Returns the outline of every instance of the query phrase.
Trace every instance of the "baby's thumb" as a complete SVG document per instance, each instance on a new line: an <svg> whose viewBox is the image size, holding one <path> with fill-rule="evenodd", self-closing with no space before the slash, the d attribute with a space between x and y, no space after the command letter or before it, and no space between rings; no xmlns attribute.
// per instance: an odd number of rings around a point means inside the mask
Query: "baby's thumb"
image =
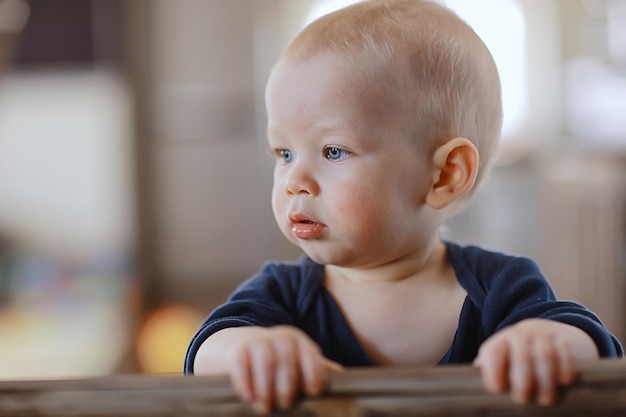
<svg viewBox="0 0 626 417"><path fill-rule="evenodd" d="M340 364L336 362L326 358L324 358L323 361L324 367L329 371L344 371L344 367Z"/></svg>

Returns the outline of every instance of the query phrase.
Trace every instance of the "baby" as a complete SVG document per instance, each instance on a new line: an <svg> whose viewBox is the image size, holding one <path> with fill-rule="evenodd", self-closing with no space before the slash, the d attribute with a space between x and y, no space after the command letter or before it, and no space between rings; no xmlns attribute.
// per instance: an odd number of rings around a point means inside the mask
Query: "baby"
<svg viewBox="0 0 626 417"><path fill-rule="evenodd" d="M312 397L323 392L329 371L358 366L430 366L438 364L472 363L479 367L487 390L494 392L509 391L517 402L554 403L557 387L574 382L577 361L624 355L621 345L592 312L578 304L558 300L534 261L441 240L439 229L444 219L461 209L488 171L495 154L502 118L499 78L490 53L471 28L445 7L427 0L367 0L325 16L305 28L289 46L271 72L266 91L268 122L267 137L275 162L272 202L273 214L282 233L305 253L297 262L269 263L256 275L241 285L226 303L212 312L190 344L185 363L186 374L228 374L239 397L265 410L290 407L301 392Z"/></svg>

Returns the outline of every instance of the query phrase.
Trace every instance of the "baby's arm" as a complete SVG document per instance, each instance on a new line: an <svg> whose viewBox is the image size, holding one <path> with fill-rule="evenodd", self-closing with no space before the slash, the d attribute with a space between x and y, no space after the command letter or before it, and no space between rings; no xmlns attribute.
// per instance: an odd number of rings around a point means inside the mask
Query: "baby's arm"
<svg viewBox="0 0 626 417"><path fill-rule="evenodd" d="M534 397L541 405L549 405L555 403L557 387L561 385L571 385L576 377L575 361L592 360L600 356L594 340L582 330L571 325L544 319L526 319L504 329L487 339L480 348L475 364L479 366L485 386L490 392L499 392L510 391L514 400L521 403L527 403Z"/></svg>
<svg viewBox="0 0 626 417"><path fill-rule="evenodd" d="M203 341L197 353L193 370L195 375L228 375L235 390L243 401L251 402L264 411L268 411L277 406L283 409L291 406L300 390L311 396L319 395L327 383L327 370L338 370L342 367L324 357L318 345L301 330L292 326L280 326L268 327L247 326L222 329Z"/></svg>

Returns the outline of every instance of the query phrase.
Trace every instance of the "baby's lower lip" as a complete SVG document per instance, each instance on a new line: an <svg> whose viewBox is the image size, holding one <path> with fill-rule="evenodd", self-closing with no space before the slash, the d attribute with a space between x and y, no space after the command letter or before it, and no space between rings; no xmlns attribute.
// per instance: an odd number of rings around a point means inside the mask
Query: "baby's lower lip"
<svg viewBox="0 0 626 417"><path fill-rule="evenodd" d="M323 233L327 226L318 223L312 222L298 222L292 224L292 231L295 237L302 239L310 239L318 237Z"/></svg>

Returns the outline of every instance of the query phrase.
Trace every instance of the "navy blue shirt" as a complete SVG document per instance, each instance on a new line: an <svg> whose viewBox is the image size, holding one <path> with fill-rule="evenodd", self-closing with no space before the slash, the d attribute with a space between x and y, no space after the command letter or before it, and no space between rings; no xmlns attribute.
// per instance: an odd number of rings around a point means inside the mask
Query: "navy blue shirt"
<svg viewBox="0 0 626 417"><path fill-rule="evenodd" d="M456 274L458 281L467 293L461 312L453 342L438 364L459 363L470 363L476 358L480 345L489 337L504 327L529 318L545 318L573 325L583 330L595 341L601 357L620 357L624 355L621 344L604 326L594 313L577 303L556 300L554 292L533 260L488 251L474 246L462 247L446 241L448 259ZM192 375L194 359L202 342L215 332L228 327L253 326L292 325L306 332L321 348L326 357L345 366L369 366L374 365L359 343L334 299L324 286L324 267L303 255L298 262L267 263L260 272L242 284L229 298L226 303L214 310L191 341L185 359L184 372Z"/></svg>

